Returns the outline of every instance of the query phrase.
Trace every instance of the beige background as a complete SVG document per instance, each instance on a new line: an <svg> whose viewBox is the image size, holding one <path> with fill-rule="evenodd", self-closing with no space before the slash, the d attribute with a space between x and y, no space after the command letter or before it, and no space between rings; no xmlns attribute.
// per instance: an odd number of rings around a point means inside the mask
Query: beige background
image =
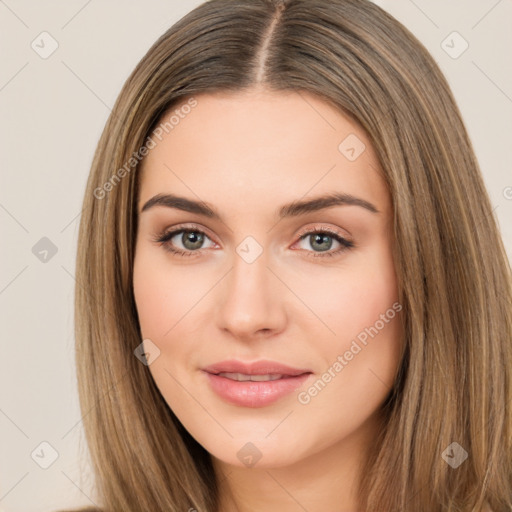
<svg viewBox="0 0 512 512"><path fill-rule="evenodd" d="M108 115L125 79L149 47L169 26L201 1L154 0L150 2L112 0L34 1L0 0L0 33L2 56L0 75L1 162L0 217L2 252L0 276L0 309L2 316L2 364L0 374L0 510L30 512L55 510L69 505L88 504L94 501L77 398L73 358L73 311L74 265L78 224L84 187L95 146ZM382 0L377 2L405 24L428 48L448 78L465 119L501 226L509 257L512 253L512 71L508 55L512 46L512 0L445 0ZM44 60L30 45L35 40L39 52L51 50L50 36L38 36L45 30L59 44L56 51ZM55 450L59 456L46 470L41 467L51 462ZM467 41L467 50L454 59Z"/></svg>

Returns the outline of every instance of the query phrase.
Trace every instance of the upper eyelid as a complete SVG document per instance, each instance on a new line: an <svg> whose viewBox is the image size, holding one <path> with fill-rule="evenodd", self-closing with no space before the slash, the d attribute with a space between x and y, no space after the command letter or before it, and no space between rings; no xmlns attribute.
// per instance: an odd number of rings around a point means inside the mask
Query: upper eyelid
<svg viewBox="0 0 512 512"><path fill-rule="evenodd" d="M189 231L196 232L200 232L206 235L211 240L216 243L212 236L209 235L209 230L203 227L198 225L193 225L186 224L182 225L178 225L175 227L169 229L165 229L161 232L161 236L173 235L173 237L182 232Z"/></svg>
<svg viewBox="0 0 512 512"><path fill-rule="evenodd" d="M299 230L299 234L297 236L301 237L307 234L318 232L327 232L345 239L350 239L350 237L344 235L337 230L333 228L327 226L323 226L318 223L314 224L316 225L310 227Z"/></svg>

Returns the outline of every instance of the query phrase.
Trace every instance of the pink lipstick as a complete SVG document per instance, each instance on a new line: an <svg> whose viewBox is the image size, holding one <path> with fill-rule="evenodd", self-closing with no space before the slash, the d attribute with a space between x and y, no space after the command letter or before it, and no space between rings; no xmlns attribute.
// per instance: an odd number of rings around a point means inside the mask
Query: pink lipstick
<svg viewBox="0 0 512 512"><path fill-rule="evenodd" d="M289 394L301 386L312 373L310 369L300 369L270 361L260 361L249 363L233 360L220 362L203 368L213 391L225 400L232 404L244 407L262 407L268 405Z"/></svg>

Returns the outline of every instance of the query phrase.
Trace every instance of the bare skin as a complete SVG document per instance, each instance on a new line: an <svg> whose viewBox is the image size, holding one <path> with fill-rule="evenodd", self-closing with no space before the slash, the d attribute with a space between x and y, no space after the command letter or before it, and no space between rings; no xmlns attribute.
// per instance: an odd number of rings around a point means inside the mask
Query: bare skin
<svg viewBox="0 0 512 512"><path fill-rule="evenodd" d="M195 96L198 104L152 149L144 161L138 208L140 212L134 270L134 293L143 336L161 351L149 368L159 390L183 425L211 455L221 486L219 512L353 512L359 509L356 491L363 461L380 427L379 409L391 389L399 364L401 346L400 309L392 250L393 242L391 201L370 142L361 128L321 99L304 93L256 91ZM263 407L233 405L213 391L203 367L229 358L250 362L265 359L312 371L303 386ZM337 192L366 202L337 205L280 219L278 213L282 205ZM148 200L159 194L171 194L207 203L218 212L222 220L157 204L141 211ZM155 241L161 234L186 229L195 233L190 240L181 232L164 242ZM249 263L243 256L261 250L261 254ZM187 257L169 252L169 248L189 252ZM260 459L250 467L246 455ZM339 145L351 133L353 137L339 150Z"/></svg>

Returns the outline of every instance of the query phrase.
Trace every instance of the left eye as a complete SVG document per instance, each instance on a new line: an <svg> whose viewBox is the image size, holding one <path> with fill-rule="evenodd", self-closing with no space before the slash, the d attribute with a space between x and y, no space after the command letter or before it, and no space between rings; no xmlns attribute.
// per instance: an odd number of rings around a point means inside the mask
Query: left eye
<svg viewBox="0 0 512 512"><path fill-rule="evenodd" d="M161 244L169 252L179 256L191 256L195 255L205 248L203 244L208 240L211 242L210 248L216 245L203 231L196 229L181 229L163 233L154 240ZM330 231L315 230L307 232L300 236L298 243L308 242L313 251L305 249L309 256L315 257L332 256L354 247L354 243L337 234ZM338 249L331 251L333 241L338 244ZM177 243L181 244L181 248Z"/></svg>
<svg viewBox="0 0 512 512"><path fill-rule="evenodd" d="M315 231L304 234L300 238L300 243L305 241L315 250L313 251L318 253L325 252L325 255L331 255L350 248L353 247L353 243L337 234L329 231ZM332 247L333 241L338 244L338 249L327 253ZM318 256L322 254L314 254L314 256Z"/></svg>

